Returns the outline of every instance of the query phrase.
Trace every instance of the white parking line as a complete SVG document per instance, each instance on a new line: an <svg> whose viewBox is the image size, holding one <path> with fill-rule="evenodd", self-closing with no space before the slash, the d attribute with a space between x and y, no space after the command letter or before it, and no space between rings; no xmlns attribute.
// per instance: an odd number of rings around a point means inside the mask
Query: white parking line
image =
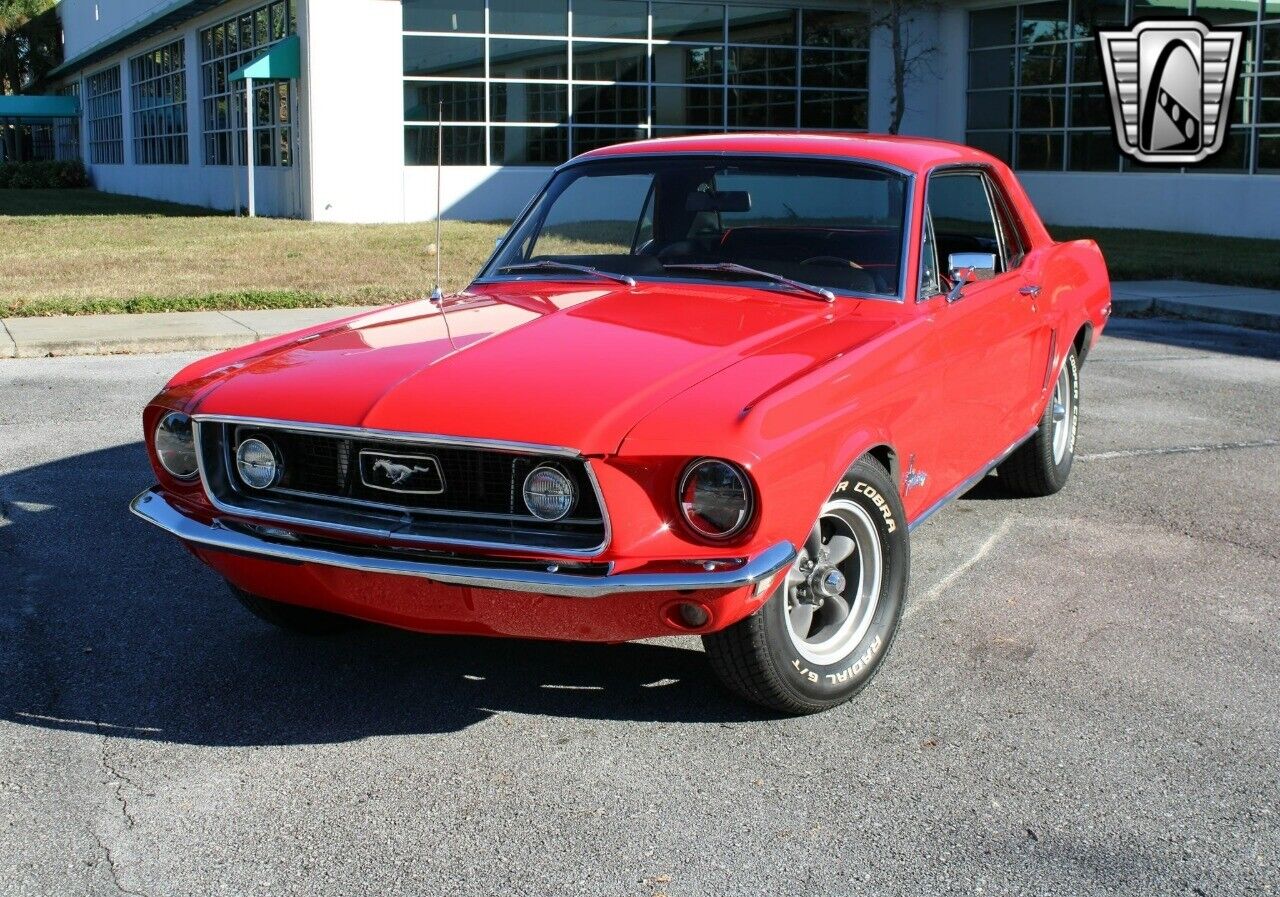
<svg viewBox="0 0 1280 897"><path fill-rule="evenodd" d="M1011 529L1013 522L1012 518L1006 516L1000 524L983 542L973 555L953 570L924 594L910 601L902 619L908 619L918 610L937 601L948 588L982 559Z"/></svg>

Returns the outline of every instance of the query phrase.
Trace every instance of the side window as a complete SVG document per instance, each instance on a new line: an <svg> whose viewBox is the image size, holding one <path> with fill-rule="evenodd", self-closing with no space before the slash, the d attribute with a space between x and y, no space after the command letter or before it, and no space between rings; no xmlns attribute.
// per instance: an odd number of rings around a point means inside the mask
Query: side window
<svg viewBox="0 0 1280 897"><path fill-rule="evenodd" d="M929 298L942 292L938 269L938 261L932 220L926 209L922 236L920 264L920 278L919 289L917 298L921 300Z"/></svg>
<svg viewBox="0 0 1280 897"><path fill-rule="evenodd" d="M977 172L938 173L930 178L928 189L928 211L934 227L934 238L939 265L944 271L949 269L948 259L951 254L959 252L986 252L996 254L998 263L1002 253L984 176Z"/></svg>
<svg viewBox="0 0 1280 897"><path fill-rule="evenodd" d="M1020 265L1026 252L1019 228L1013 214L1011 205L998 184L993 181L989 187L996 200L997 219L1006 259L1006 270L1010 270Z"/></svg>

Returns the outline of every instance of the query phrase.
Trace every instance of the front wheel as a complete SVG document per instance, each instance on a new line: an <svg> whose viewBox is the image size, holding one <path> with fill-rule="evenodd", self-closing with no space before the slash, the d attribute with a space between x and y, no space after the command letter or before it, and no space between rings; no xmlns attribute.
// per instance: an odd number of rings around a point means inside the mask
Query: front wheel
<svg viewBox="0 0 1280 897"><path fill-rule="evenodd" d="M823 507L797 559L769 600L758 611L725 630L702 637L712 668L728 688L748 700L782 712L800 714L817 712L849 700L869 682L888 652L901 615L909 572L909 540L903 508L887 471L872 458L862 458L851 468Z"/></svg>

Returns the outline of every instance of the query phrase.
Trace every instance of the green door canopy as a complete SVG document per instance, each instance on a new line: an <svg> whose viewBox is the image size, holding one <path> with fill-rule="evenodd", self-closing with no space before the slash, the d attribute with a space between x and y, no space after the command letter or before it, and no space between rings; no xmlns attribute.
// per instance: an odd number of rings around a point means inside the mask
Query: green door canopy
<svg viewBox="0 0 1280 897"><path fill-rule="evenodd" d="M62 95L0 95L0 118L11 122L16 120L24 124L40 124L63 118L77 118L79 114L78 97Z"/></svg>
<svg viewBox="0 0 1280 897"><path fill-rule="evenodd" d="M234 71L229 77L232 81L243 80L250 78L257 80L286 79L297 79L300 75L300 45L299 38L296 34L288 37L271 46L265 53L244 66Z"/></svg>

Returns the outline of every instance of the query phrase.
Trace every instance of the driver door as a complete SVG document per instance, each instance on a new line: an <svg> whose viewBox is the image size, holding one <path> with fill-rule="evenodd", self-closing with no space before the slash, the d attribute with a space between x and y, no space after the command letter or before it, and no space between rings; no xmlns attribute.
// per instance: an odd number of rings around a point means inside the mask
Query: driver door
<svg viewBox="0 0 1280 897"><path fill-rule="evenodd" d="M1038 321L1033 304L1024 291L1021 246L1011 245L995 189L986 172L980 169L946 169L930 175L926 197L926 226L932 221L939 289L936 294L921 298L930 305L939 346L944 355L945 382L939 384L935 406L943 438L936 457L937 473L952 489L990 462L1023 434L1014 432L1030 391ZM995 263L977 281L964 284L956 294L949 262L964 253L966 265L982 255Z"/></svg>

